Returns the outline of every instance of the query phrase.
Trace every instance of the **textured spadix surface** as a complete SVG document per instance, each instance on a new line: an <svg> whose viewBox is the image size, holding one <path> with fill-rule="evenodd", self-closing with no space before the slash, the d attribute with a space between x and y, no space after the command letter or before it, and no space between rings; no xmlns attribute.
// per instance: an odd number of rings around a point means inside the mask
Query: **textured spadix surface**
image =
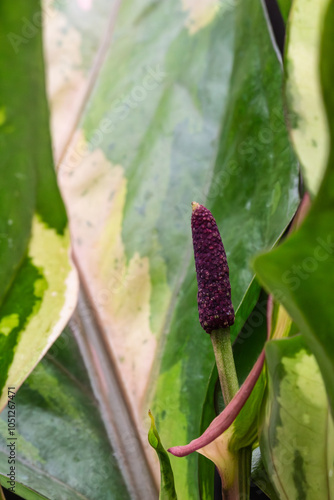
<svg viewBox="0 0 334 500"><path fill-rule="evenodd" d="M231 297L231 290L228 265L225 251L221 237L215 219L209 210L196 202L192 202L192 215L191 219L192 235L195 262L198 286L198 300L199 320L201 325L206 332L210 333L214 330L231 326L234 322L235 317Z"/></svg>

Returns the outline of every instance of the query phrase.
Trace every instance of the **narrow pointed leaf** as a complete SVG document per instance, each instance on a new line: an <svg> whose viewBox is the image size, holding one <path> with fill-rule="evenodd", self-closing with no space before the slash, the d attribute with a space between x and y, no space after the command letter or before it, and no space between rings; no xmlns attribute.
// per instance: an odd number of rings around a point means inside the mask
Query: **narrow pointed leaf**
<svg viewBox="0 0 334 500"><path fill-rule="evenodd" d="M175 489L173 473L168 454L163 446L161 442L160 437L156 428L154 418L151 412L149 410L149 414L151 421L151 426L148 435L148 439L150 444L155 450L159 459L160 467L160 491L159 500L177 500L177 497Z"/></svg>
<svg viewBox="0 0 334 500"><path fill-rule="evenodd" d="M128 489L114 450L110 444L99 411L98 405L89 383L88 376L75 341L70 331L66 329L47 355L28 378L15 398L16 414L16 480L23 485L22 490L18 484L16 492L26 499L35 498L24 488L31 488L47 499L80 500L129 500L133 498ZM6 408L1 414L0 425L0 471L4 477L9 472L8 455L8 416Z"/></svg>

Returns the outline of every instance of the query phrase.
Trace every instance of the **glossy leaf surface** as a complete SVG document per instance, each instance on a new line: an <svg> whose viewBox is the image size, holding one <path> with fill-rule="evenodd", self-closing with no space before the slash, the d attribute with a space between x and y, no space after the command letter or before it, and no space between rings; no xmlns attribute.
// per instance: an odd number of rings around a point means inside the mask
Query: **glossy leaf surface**
<svg viewBox="0 0 334 500"><path fill-rule="evenodd" d="M41 32L36 26L31 28L29 19L40 19L40 3L36 0L29 2L21 0L14 5L8 1L2 2L0 8L0 68L5 77L1 78L0 87L1 110L0 127L0 168L1 172L0 213L1 238L0 249L1 268L0 293L0 407L3 408L7 400L7 386L13 386L17 389L62 331L75 306L78 286L77 277L69 257L70 243L65 210L57 186L53 166L50 136L48 126L48 111L44 85L44 73Z"/></svg>

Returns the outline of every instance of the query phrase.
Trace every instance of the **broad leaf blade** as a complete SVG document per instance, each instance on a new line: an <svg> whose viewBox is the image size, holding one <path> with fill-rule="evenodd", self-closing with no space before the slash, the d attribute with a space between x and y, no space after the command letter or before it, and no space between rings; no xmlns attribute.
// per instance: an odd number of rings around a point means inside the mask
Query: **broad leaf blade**
<svg viewBox="0 0 334 500"><path fill-rule="evenodd" d="M92 392L78 348L70 331L66 329L47 355L28 378L15 398L17 412L16 425L17 440L16 457L16 479L25 486L29 486L50 500L62 499L67 500L98 500L103 499L116 500L127 500L131 498L103 425L99 412L97 402ZM0 440L0 470L4 476L8 471L8 447L7 411L2 412ZM19 488L15 490L26 499L30 499L29 493Z"/></svg>
<svg viewBox="0 0 334 500"><path fill-rule="evenodd" d="M0 79L0 166L1 172L0 211L0 255L1 259L0 302L4 298L24 257L31 231L31 223L36 203L36 173L34 164L35 152L44 138L40 133L41 127L39 122L42 117L40 105L35 110L31 99L27 99L25 92L34 93L34 83L29 79L29 88L25 88L25 81L22 76L31 72L31 63L35 72L37 68L30 61L36 50L36 42L20 50L11 44L20 30L22 21L11 14L11 5L9 1L0 3L0 67L7 76ZM38 8L38 0L29 4L21 2L22 14L30 16L32 10ZM20 86L19 92L12 92L16 85ZM12 67L12 71L5 71L7 65ZM27 155L29 149L31 154Z"/></svg>
<svg viewBox="0 0 334 500"><path fill-rule="evenodd" d="M13 386L17 389L61 332L75 306L78 285L76 275L69 256L70 244L65 210L57 186L53 167L50 136L48 126L48 112L44 84L44 71L42 51L41 31L35 27L32 35L29 19L40 17L40 3L36 0L28 3L21 0L14 5L8 1L2 2L0 19L1 27L0 66L6 73L0 84L0 97L3 104L0 137L2 180L2 188L6 194L1 199L1 224L9 229L4 233L0 248L2 276L0 290L0 407L4 406L7 399L7 386Z"/></svg>
<svg viewBox="0 0 334 500"><path fill-rule="evenodd" d="M333 447L329 444L333 442L334 427L329 408L325 389L319 368L314 357L308 349L300 335L292 338L269 342L266 347L266 355L269 379L269 393L260 436L261 454L270 478L281 498L295 499L304 498L311 500L321 498L331 498L334 494L334 478L331 472L334 462Z"/></svg>

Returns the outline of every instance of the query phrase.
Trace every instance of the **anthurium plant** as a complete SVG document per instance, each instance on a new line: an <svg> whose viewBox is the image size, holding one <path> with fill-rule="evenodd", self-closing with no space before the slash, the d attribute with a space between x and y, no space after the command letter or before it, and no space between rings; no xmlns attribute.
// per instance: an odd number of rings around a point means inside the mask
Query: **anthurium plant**
<svg viewBox="0 0 334 500"><path fill-rule="evenodd" d="M0 499L93 500L229 500L261 498L292 500L334 499L334 310L332 306L334 265L334 1L182 0L4 0L0 1L0 487ZM278 26L286 35L279 40Z"/></svg>

